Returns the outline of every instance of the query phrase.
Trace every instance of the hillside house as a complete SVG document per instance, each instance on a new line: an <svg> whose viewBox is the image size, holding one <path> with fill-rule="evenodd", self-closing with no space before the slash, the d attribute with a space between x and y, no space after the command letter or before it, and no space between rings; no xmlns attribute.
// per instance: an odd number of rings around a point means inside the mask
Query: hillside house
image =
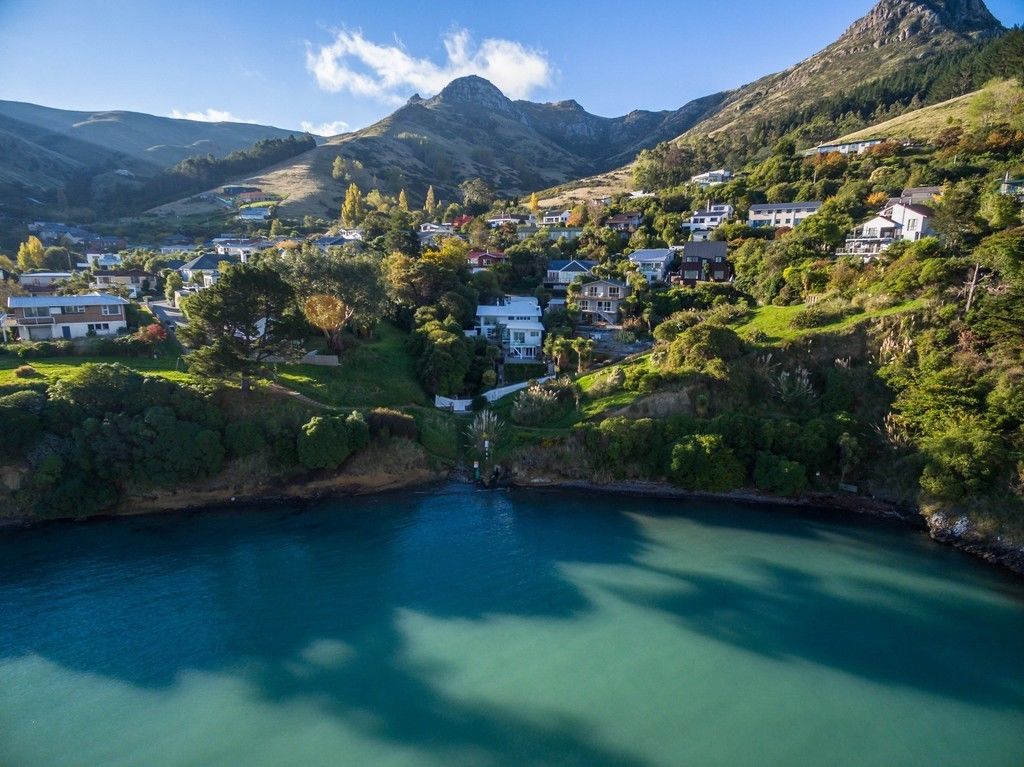
<svg viewBox="0 0 1024 767"><path fill-rule="evenodd" d="M713 204L709 203L706 209L694 212L688 220L683 222L681 227L689 230L692 239L698 241L707 239L712 231L716 229L723 223L731 218L734 213L734 207L729 204Z"/></svg>
<svg viewBox="0 0 1024 767"><path fill-rule="evenodd" d="M732 278L732 269L727 257L727 243L723 241L691 241L684 243L680 278L683 283L691 286L700 281L727 282Z"/></svg>
<svg viewBox="0 0 1024 767"><path fill-rule="evenodd" d="M517 232L517 238L521 241L525 240L533 236L539 232L543 232L547 240L551 241L555 241L563 239L570 240L576 240L582 235L583 229L580 227L557 227L553 228L545 227L541 228L533 227L520 227Z"/></svg>
<svg viewBox="0 0 1024 767"><path fill-rule="evenodd" d="M8 299L9 314L4 327L16 330L20 340L72 339L92 335L109 335L126 330L126 311L127 301L116 296L95 294L89 295L49 297L41 296L13 296Z"/></svg>
<svg viewBox="0 0 1024 767"><path fill-rule="evenodd" d="M667 278L670 266L675 257L675 252L670 249L643 249L635 251L629 255L629 261L637 266L638 271L644 276L648 283L663 281Z"/></svg>
<svg viewBox="0 0 1024 767"><path fill-rule="evenodd" d="M506 362L534 360L541 355L544 327L540 320L541 310L538 299L531 296L505 296L495 305L481 305L477 307L475 334L500 342L506 353Z"/></svg>
<svg viewBox="0 0 1024 767"><path fill-rule="evenodd" d="M235 197L243 194L252 193L258 193L262 191L259 187L249 186L234 185L223 187L222 194L227 197Z"/></svg>
<svg viewBox="0 0 1024 767"><path fill-rule="evenodd" d="M564 290L578 277L584 277L591 276L593 268L597 265L596 261L580 259L572 259L568 260L554 260L549 262L547 267L544 285L555 290Z"/></svg>
<svg viewBox="0 0 1024 767"><path fill-rule="evenodd" d="M34 295L51 295L56 292L57 284L72 277L72 272L24 272L19 277L19 285L28 292Z"/></svg>
<svg viewBox="0 0 1024 767"><path fill-rule="evenodd" d="M905 188L898 197L889 198L886 204L886 207L897 204L914 205L929 203L942 194L942 187L938 186L928 186L926 187L919 187Z"/></svg>
<svg viewBox="0 0 1024 767"><path fill-rule="evenodd" d="M204 285L208 286L214 283L219 277L221 263L227 265L240 263L240 258L233 256L221 255L214 253L203 253L180 267L178 271L185 283L192 283L202 279Z"/></svg>
<svg viewBox="0 0 1024 767"><path fill-rule="evenodd" d="M247 221L266 221L272 216L272 208L269 206L261 206L259 207L249 207L240 209L237 215L238 220Z"/></svg>
<svg viewBox="0 0 1024 767"><path fill-rule="evenodd" d="M507 225L512 225L517 227L521 225L532 224L536 222L536 218L532 214L528 216L515 214L509 214L505 213L494 217L488 218L487 223L492 228L496 228Z"/></svg>
<svg viewBox="0 0 1024 767"><path fill-rule="evenodd" d="M78 265L83 268L98 269L108 269L115 268L121 264L122 260L121 255L114 253L87 253L85 257L84 268L82 264Z"/></svg>
<svg viewBox="0 0 1024 767"><path fill-rule="evenodd" d="M692 176L690 182L696 185L701 189L705 189L709 187L723 184L732 179L732 172L723 168L722 169L712 170Z"/></svg>
<svg viewBox="0 0 1024 767"><path fill-rule="evenodd" d="M620 307L622 301L630 295L631 287L622 280L601 279L583 284L578 301L581 314L581 319L584 324L597 324L618 325L621 317Z"/></svg>
<svg viewBox="0 0 1024 767"><path fill-rule="evenodd" d="M449 223L443 223L425 222L420 225L419 230L422 233L435 233L454 234L454 229L453 224Z"/></svg>
<svg viewBox="0 0 1024 767"><path fill-rule="evenodd" d="M861 154L871 147L883 143L885 139L879 138L871 138L862 140L846 142L822 144L807 150L802 153L806 156L818 154L819 155L837 153L845 155L852 154Z"/></svg>
<svg viewBox="0 0 1024 767"><path fill-rule="evenodd" d="M544 213L542 220L542 224L546 226L563 226L567 224L571 215L571 211L567 209L562 210L551 210Z"/></svg>
<svg viewBox="0 0 1024 767"><path fill-rule="evenodd" d="M473 249L467 254L467 262L472 273L476 273L487 269L497 264L503 263L506 257L504 253L499 251L485 251Z"/></svg>
<svg viewBox="0 0 1024 767"><path fill-rule="evenodd" d="M1019 201L1024 202L1024 178L1016 179L1011 179L1008 171L1004 176L1004 180L1000 183L999 192L1002 194L1014 197Z"/></svg>
<svg viewBox="0 0 1024 767"><path fill-rule="evenodd" d="M929 222L932 210L922 205L906 205L899 203L885 207L879 214L855 227L842 248L838 251L836 255L854 255L869 260L885 250L898 240L916 241L933 233Z"/></svg>
<svg viewBox="0 0 1024 767"><path fill-rule="evenodd" d="M109 289L114 286L122 286L128 289L131 296L136 298L143 290L156 288L158 280L157 275L141 269L128 269L124 270L111 270L95 272L90 288L101 290Z"/></svg>
<svg viewBox="0 0 1024 767"><path fill-rule="evenodd" d="M235 198L237 205L243 205L268 201L274 200L276 196L258 189L257 191L249 191L238 193Z"/></svg>
<svg viewBox="0 0 1024 767"><path fill-rule="evenodd" d="M611 229L620 232L626 232L635 231L641 224L643 220L643 214L638 212L625 212L611 216L606 220L604 225Z"/></svg>
<svg viewBox="0 0 1024 767"><path fill-rule="evenodd" d="M762 227L779 228L784 227L795 228L805 219L818 211L822 205L822 201L813 201L809 202L773 203L751 205L748 214L748 224L753 227Z"/></svg>

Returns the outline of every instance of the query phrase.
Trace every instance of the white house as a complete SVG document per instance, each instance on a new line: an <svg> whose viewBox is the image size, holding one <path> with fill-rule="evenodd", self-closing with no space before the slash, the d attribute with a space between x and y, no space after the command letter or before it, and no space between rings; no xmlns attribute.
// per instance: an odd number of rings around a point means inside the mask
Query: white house
<svg viewBox="0 0 1024 767"><path fill-rule="evenodd" d="M87 253L85 257L86 259L86 264L88 268L105 269L109 269L120 265L122 261L121 255L115 253Z"/></svg>
<svg viewBox="0 0 1024 767"><path fill-rule="evenodd" d="M713 204L709 203L706 210L695 211L688 220L682 223L682 228L689 229L692 239L697 241L706 240L711 232L734 215L734 207L729 204Z"/></svg>
<svg viewBox="0 0 1024 767"><path fill-rule="evenodd" d="M578 299L583 324L603 324L618 325L620 318L620 304L631 292L630 286L621 280L604 279L584 284L581 288L580 295Z"/></svg>
<svg viewBox="0 0 1024 767"><path fill-rule="evenodd" d="M748 214L748 224L753 227L769 227L773 228L788 227L793 228L799 225L803 220L817 212L822 205L822 201L812 201L810 202L775 203L751 205Z"/></svg>
<svg viewBox="0 0 1024 767"><path fill-rule="evenodd" d="M544 327L540 320L541 310L538 299L530 296L507 296L499 300L497 305L479 305L476 314L476 334L495 340L497 329L501 328L500 343L506 351L506 361L533 360L541 355Z"/></svg>
<svg viewBox="0 0 1024 767"><path fill-rule="evenodd" d="M270 218L272 213L272 208L269 206L261 206L259 207L248 207L240 209L237 215L237 219L245 221L264 221Z"/></svg>
<svg viewBox="0 0 1024 767"><path fill-rule="evenodd" d="M711 170L691 177L690 182L697 185L700 189L705 189L709 187L724 184L732 178L732 172L723 168L721 169Z"/></svg>
<svg viewBox="0 0 1024 767"><path fill-rule="evenodd" d="M861 154L869 148L883 143L884 139L880 138L870 138L857 141L838 143L822 144L812 148L803 152L804 155L825 154L835 153L844 154Z"/></svg>
<svg viewBox="0 0 1024 767"><path fill-rule="evenodd" d="M528 216L504 213L497 216L493 217L487 219L487 223L491 228L495 228L510 224L516 226L531 224L536 224L536 218L532 214Z"/></svg>
<svg viewBox="0 0 1024 767"><path fill-rule="evenodd" d="M882 209L881 215L897 223L900 227L899 236L903 240L915 241L932 234L930 219L933 214L932 208L922 205L911 205L898 203Z"/></svg>
<svg viewBox="0 0 1024 767"><path fill-rule="evenodd" d="M643 249L635 251L629 255L629 261L637 266L638 270L649 283L665 280L669 270L669 266L675 257L675 252L670 249Z"/></svg>
<svg viewBox="0 0 1024 767"><path fill-rule="evenodd" d="M553 210L545 212L542 221L542 225L566 225L571 215L571 211L567 209L563 210Z"/></svg>
<svg viewBox="0 0 1024 767"><path fill-rule="evenodd" d="M454 226L450 223L443 223L425 222L420 225L419 231L422 233L451 234L454 232Z"/></svg>
<svg viewBox="0 0 1024 767"><path fill-rule="evenodd" d="M17 328L21 340L71 339L91 335L109 335L127 329L125 308L128 302L118 296L93 294L70 296L13 296L8 299L9 314L5 325L10 328Z"/></svg>

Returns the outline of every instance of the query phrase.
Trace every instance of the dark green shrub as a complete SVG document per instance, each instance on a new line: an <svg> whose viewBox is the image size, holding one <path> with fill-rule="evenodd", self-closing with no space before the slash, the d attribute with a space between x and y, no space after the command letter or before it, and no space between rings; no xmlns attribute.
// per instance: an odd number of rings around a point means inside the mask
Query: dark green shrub
<svg viewBox="0 0 1024 767"><path fill-rule="evenodd" d="M419 431L415 419L411 416L395 410L386 408L374 408L364 417L373 437L400 437L409 439L414 441L418 439Z"/></svg>
<svg viewBox="0 0 1024 767"><path fill-rule="evenodd" d="M301 428L296 444L298 457L303 466L312 469L318 468L327 469L338 468L347 458L351 452L349 433L344 419L336 416L315 416Z"/></svg>
<svg viewBox="0 0 1024 767"><path fill-rule="evenodd" d="M250 420L228 423L224 432L224 440L228 453L231 457L238 458L262 452L267 448L267 442L262 428L259 423Z"/></svg>
<svg viewBox="0 0 1024 767"><path fill-rule="evenodd" d="M741 463L726 445L722 437L716 434L694 434L683 438L672 447L669 475L674 483L691 490L699 490L715 492L725 492L740 487L743 483L745 473Z"/></svg>

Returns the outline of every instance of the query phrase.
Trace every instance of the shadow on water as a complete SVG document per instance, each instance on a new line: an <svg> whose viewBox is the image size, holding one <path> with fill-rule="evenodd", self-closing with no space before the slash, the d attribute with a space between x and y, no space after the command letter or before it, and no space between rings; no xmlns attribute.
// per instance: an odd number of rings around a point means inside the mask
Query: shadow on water
<svg viewBox="0 0 1024 767"><path fill-rule="evenodd" d="M652 565L644 560L653 543L634 511L640 506L570 495L478 494L461 487L424 495L401 495L333 502L297 515L291 507L276 511L208 513L194 516L106 521L77 527L50 527L0 538L0 661L33 653L67 668L115 678L141 687L167 687L184 671L241 672L267 700L315 699L323 711L380 740L438 753L474 753L477 763L643 767L645 760L601 745L599 735L577 720L529 720L521 713L455 699L436 683L447 671L413 661L399 618L409 610L435 619L481 621L500 616L569 620L596 608L563 571L570 564L631 566L650 571L672 586L652 591L636 586L603 586L622 599L665 613L687 630L765 656L811 662L885 684L898 684L990 706L1024 707L1019 676L1010 678L997 659L1017 656L1001 643L1020 640L1024 626L1021 609L960 595L947 603L938 595L887 587L885 583L849 582L841 589L808 571L767 561L750 561L745 579ZM720 523L721 513L686 514L700 528L721 524L777 532L768 515L743 510ZM309 647L326 642L345 648L345 662L295 665ZM815 536L817 521L795 517L784 525L795 536ZM659 515L679 506L646 504Z"/></svg>

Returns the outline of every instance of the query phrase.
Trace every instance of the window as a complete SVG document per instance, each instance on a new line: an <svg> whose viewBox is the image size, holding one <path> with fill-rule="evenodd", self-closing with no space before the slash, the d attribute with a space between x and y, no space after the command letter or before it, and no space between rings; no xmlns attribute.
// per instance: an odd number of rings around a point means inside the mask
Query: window
<svg viewBox="0 0 1024 767"><path fill-rule="evenodd" d="M95 332L109 332L109 323L89 323L87 327L88 331Z"/></svg>
<svg viewBox="0 0 1024 767"><path fill-rule="evenodd" d="M620 296L620 288L615 286L611 286L608 290L609 297L616 298Z"/></svg>
<svg viewBox="0 0 1024 767"><path fill-rule="evenodd" d="M62 306L60 310L62 314L68 314L85 313L85 306Z"/></svg>
<svg viewBox="0 0 1024 767"><path fill-rule="evenodd" d="M49 307L24 307L24 317L49 317L51 313Z"/></svg>
<svg viewBox="0 0 1024 767"><path fill-rule="evenodd" d="M917 221L914 217L907 220L907 230L912 231L916 230Z"/></svg>
<svg viewBox="0 0 1024 767"><path fill-rule="evenodd" d="M607 312L612 311L612 301L598 301L597 304L598 311Z"/></svg>
<svg viewBox="0 0 1024 767"><path fill-rule="evenodd" d="M121 313L120 306L115 305L111 306L109 305L105 305L101 307L101 311L102 315L109 316L120 316Z"/></svg>

